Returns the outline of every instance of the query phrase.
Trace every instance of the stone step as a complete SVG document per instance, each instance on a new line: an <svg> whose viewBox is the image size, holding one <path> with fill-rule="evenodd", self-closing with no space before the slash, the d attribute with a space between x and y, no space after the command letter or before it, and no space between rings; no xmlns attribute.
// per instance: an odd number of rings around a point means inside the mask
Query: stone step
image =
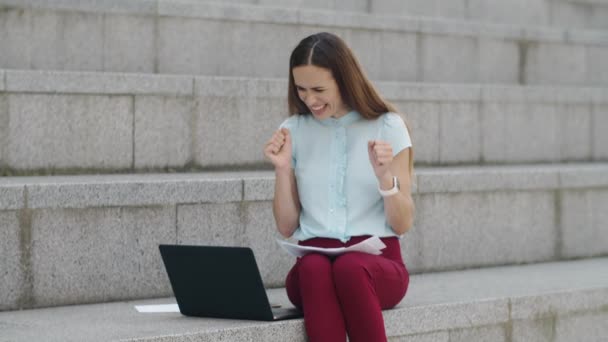
<svg viewBox="0 0 608 342"><path fill-rule="evenodd" d="M253 5L330 10L340 12L350 12L400 16L416 16L451 19L455 20L504 24L512 24L526 26L542 26L571 27L593 29L608 29L608 2L600 0L455 0L448 1L436 0L326 0L322 1L280 0L231 0L225 2ZM220 2L217 0L206 0L210 2Z"/></svg>
<svg viewBox="0 0 608 342"><path fill-rule="evenodd" d="M416 341L453 342L494 341L498 342L547 341L563 342L568 341L604 342L608 332L608 282L608 257L582 260L529 265L511 266L419 275L412 276L407 295L396 308L384 311L384 318L389 341L412 342ZM134 305L165 303L176 303L172 297L154 300L74 306L0 313L1 341L116 341L160 342L203 341L306 341L302 318L275 323L201 318L186 318L178 313L144 314L136 312ZM283 289L269 290L271 301L290 306Z"/></svg>
<svg viewBox="0 0 608 342"><path fill-rule="evenodd" d="M341 35L356 53L370 78L378 80L429 82L504 83L515 84L557 84L599 86L608 85L608 31L515 26L468 22L438 18L389 16L308 9L268 7L238 4L222 4L192 1L132 0L128 1L62 0L0 0L5 9L0 12L0 46L4 52L0 55L0 68L18 69L103 71L262 77L287 77L289 53L301 38L312 33L327 30Z"/></svg>
<svg viewBox="0 0 608 342"><path fill-rule="evenodd" d="M167 243L250 246L255 252L266 287L281 287L294 259L283 252L275 241L278 236L272 215L274 176L272 172L235 172L229 173L163 174L51 177L0 177L0 285L0 310L147 298L167 296L171 294L157 248L158 244ZM528 263L608 255L608 210L608 164L589 164L481 167L417 168L413 192L417 210L415 226L401 241L404 259L412 273L452 270L497 265Z"/></svg>
<svg viewBox="0 0 608 342"><path fill-rule="evenodd" d="M141 172L168 170L269 168L262 154L262 147L272 133L287 116L286 80L222 77L83 72L65 72L0 70L0 173L18 175L58 173ZM442 165L577 162L608 161L608 92L608 88L488 85L387 82L374 82L383 96L400 108L410 125L417 165L437 166Z"/></svg>

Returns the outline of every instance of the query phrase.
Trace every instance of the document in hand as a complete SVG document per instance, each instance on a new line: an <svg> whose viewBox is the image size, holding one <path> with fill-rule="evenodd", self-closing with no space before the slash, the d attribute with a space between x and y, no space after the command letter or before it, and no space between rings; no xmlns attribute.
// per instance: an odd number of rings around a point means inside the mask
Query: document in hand
<svg viewBox="0 0 608 342"><path fill-rule="evenodd" d="M349 252L361 252L376 255L380 255L382 249L386 248L386 246L379 237L375 236L367 239L357 244L348 247L332 248L326 248L303 246L276 239L279 245L290 254L297 257L300 257L312 252L319 253L331 256L335 256Z"/></svg>

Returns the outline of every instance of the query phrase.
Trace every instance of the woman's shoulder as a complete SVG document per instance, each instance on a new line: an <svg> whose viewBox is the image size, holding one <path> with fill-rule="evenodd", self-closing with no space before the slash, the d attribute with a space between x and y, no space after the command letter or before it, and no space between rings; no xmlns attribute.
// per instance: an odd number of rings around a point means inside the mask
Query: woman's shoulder
<svg viewBox="0 0 608 342"><path fill-rule="evenodd" d="M405 126L405 122L403 118L400 114L393 112L389 112L382 114L380 117L384 125L388 127L396 128Z"/></svg>
<svg viewBox="0 0 608 342"><path fill-rule="evenodd" d="M302 115L294 114L287 118L281 123L280 128L287 128L291 130L295 129L299 126L300 116Z"/></svg>

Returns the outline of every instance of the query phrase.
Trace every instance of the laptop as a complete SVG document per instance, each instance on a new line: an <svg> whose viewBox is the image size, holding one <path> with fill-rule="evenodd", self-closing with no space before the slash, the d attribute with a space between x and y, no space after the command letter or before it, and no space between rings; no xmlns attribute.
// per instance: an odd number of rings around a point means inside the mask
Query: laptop
<svg viewBox="0 0 608 342"><path fill-rule="evenodd" d="M271 307L252 250L246 247L195 246L181 245L168 245L162 244L159 248L180 312L187 316L271 321L302 317L302 313L297 308L289 308Z"/></svg>

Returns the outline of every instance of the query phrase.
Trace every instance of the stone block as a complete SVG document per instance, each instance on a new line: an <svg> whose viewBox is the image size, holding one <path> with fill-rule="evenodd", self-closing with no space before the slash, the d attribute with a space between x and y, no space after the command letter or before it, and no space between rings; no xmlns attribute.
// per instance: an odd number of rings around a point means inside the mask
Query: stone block
<svg viewBox="0 0 608 342"><path fill-rule="evenodd" d="M62 22L67 15L60 12L45 10L33 12L28 10L32 17L32 25L29 39L31 40L31 69L58 70L66 69L65 60L62 48L65 44L61 36L64 27Z"/></svg>
<svg viewBox="0 0 608 342"><path fill-rule="evenodd" d="M555 290L551 291L546 287L542 294L530 296L520 296L511 298L511 318L514 320L542 319L563 316L568 316L582 312L596 312L607 306L608 302L608 290L601 284L602 280L585 275L588 279L574 279L575 282L583 284L564 291L564 287L554 286ZM558 274L554 274L547 277L557 285L563 278ZM592 272L597 274L598 265L591 262ZM576 276L579 271L583 274L590 271L582 269L570 274ZM531 281L537 282L536 277L530 276Z"/></svg>
<svg viewBox="0 0 608 342"><path fill-rule="evenodd" d="M573 190L562 192L560 209L561 215L561 232L562 240L561 244L562 248L562 257L570 258L575 257L587 257L601 255L608 253L608 230L605 228L608 221L608 192L604 189L596 190Z"/></svg>
<svg viewBox="0 0 608 342"><path fill-rule="evenodd" d="M347 43L354 53L369 79L381 79L382 69L387 69L390 67L382 64L386 62L383 58L383 45L382 36L379 31L365 30L362 29L358 30L354 29L350 32L350 36ZM391 64L397 64L398 60L393 60ZM391 48L395 50L396 46Z"/></svg>
<svg viewBox="0 0 608 342"><path fill-rule="evenodd" d="M480 102L481 98L481 90L485 88L478 84L474 85L468 84L462 84L456 85L445 83L425 83L379 82L374 82L383 96L390 101L396 101L401 103L409 101L422 102L429 102L435 104L438 102Z"/></svg>
<svg viewBox="0 0 608 342"><path fill-rule="evenodd" d="M586 69L586 49L583 45L573 44L543 43L539 43L528 46L525 64L525 84L552 84L577 85L585 84L587 78Z"/></svg>
<svg viewBox="0 0 608 342"><path fill-rule="evenodd" d="M184 205L178 205L177 214L177 240L178 244L191 245L228 246L242 246L244 241L245 227L243 223L241 207L239 203L231 203L217 204L212 203L208 204Z"/></svg>
<svg viewBox="0 0 608 342"><path fill-rule="evenodd" d="M406 234L404 234L400 241L401 250L402 254L402 258L407 268L410 273L418 273L424 271L424 265L422 243L424 237L424 233L419 223L421 217L435 214L424 211L429 207L419 207L418 204L420 200L418 194L414 194L413 198L416 205L415 212L414 224Z"/></svg>
<svg viewBox="0 0 608 342"><path fill-rule="evenodd" d="M103 60L104 64L103 69L115 72L120 72L155 73L156 48L155 43L156 39L155 22L155 18L151 16L117 15L107 15L104 19L104 43Z"/></svg>
<svg viewBox="0 0 608 342"><path fill-rule="evenodd" d="M510 144L512 132L508 129L508 122L512 116L525 114L525 106L521 104L489 103L483 102L481 111L483 112L482 119L482 160L493 162L507 161L507 146Z"/></svg>
<svg viewBox="0 0 608 342"><path fill-rule="evenodd" d="M482 139L483 143L482 152L483 160L489 162L545 162L558 161L560 157L560 148L561 144L558 140L559 122L555 105L533 104L528 105L507 103L482 103L483 118L482 129Z"/></svg>
<svg viewBox="0 0 608 342"><path fill-rule="evenodd" d="M158 60L158 72L168 74L205 74L214 75L218 74L219 68L214 69L211 61L211 52L221 36L220 33L220 22L213 22L204 24L202 21L188 18L172 17L158 17L158 48L157 56ZM200 38L205 36L205 40Z"/></svg>
<svg viewBox="0 0 608 342"><path fill-rule="evenodd" d="M20 300L24 297L27 286L25 279L25 270L22 264L21 254L23 253L22 248L29 248L29 246L23 246L20 239L21 229L18 217L18 212L14 211L0 211L0 307L0 311L15 309L21 305Z"/></svg>
<svg viewBox="0 0 608 342"><path fill-rule="evenodd" d="M168 281L157 246L162 243L176 243L175 216L175 207L167 207L133 208L98 208L78 210L35 210L32 215L32 242L33 298L36 306L61 305L129 299L166 296L171 293Z"/></svg>
<svg viewBox="0 0 608 342"><path fill-rule="evenodd" d="M135 95L139 94L148 95L174 95L191 96L193 92L193 78L188 76L147 74L106 73L38 71L31 71L6 71L6 78L7 90L11 92L42 93L61 93L82 94L111 95L122 94Z"/></svg>
<svg viewBox="0 0 608 342"><path fill-rule="evenodd" d="M6 164L6 151L9 141L8 142L9 123L8 104L7 97L2 93L0 93L0 168L3 168Z"/></svg>
<svg viewBox="0 0 608 342"><path fill-rule="evenodd" d="M608 161L608 134L605 133L608 129L608 104L595 104L593 108L592 120L593 124L592 133L593 138L592 145L592 156L594 160L601 160Z"/></svg>
<svg viewBox="0 0 608 342"><path fill-rule="evenodd" d="M380 35L380 62L377 74L377 79L392 81L416 81L418 76L417 73L419 61L418 60L416 42L416 35L403 32L383 31Z"/></svg>
<svg viewBox="0 0 608 342"><path fill-rule="evenodd" d="M514 166L508 167L497 167L485 166L481 168L477 167L445 167L426 170L417 174L417 193L449 193L501 191L518 190L542 190L560 188L562 178L557 168L544 166L532 167L518 167ZM583 181L589 181L589 172L579 176ZM573 173L579 175L581 168L574 168ZM600 172L603 170L595 170Z"/></svg>
<svg viewBox="0 0 608 342"><path fill-rule="evenodd" d="M508 1L494 0L469 0L468 4L469 14L469 19L502 24L525 25L535 25L546 26L549 22L549 12L547 0L512 0Z"/></svg>
<svg viewBox="0 0 608 342"><path fill-rule="evenodd" d="M506 40L483 38L479 38L479 81L486 83L510 83L508 84L518 83L520 63L519 47L516 42L510 40Z"/></svg>
<svg viewBox="0 0 608 342"><path fill-rule="evenodd" d="M440 103L440 109L439 160L441 164L460 163L475 163L479 162L481 155L481 126L479 108L478 104L470 103L449 103Z"/></svg>
<svg viewBox="0 0 608 342"><path fill-rule="evenodd" d="M32 12L32 54L32 66L36 69L57 69L103 71L103 14L99 13L71 12L58 12L50 10Z"/></svg>
<svg viewBox="0 0 608 342"><path fill-rule="evenodd" d="M208 52L204 58L214 60L219 66L220 76L244 76L268 78L278 78L287 79L289 68L289 58L291 51L303 37L299 35L300 28L296 25L291 24L269 23L223 22L221 30L222 41L215 49ZM225 34L231 31L230 35Z"/></svg>
<svg viewBox="0 0 608 342"><path fill-rule="evenodd" d="M387 342L449 342L449 334L446 330L441 332L437 332L421 334L400 336L394 337L389 337Z"/></svg>
<svg viewBox="0 0 608 342"><path fill-rule="evenodd" d="M31 38L32 17L30 12L19 9L4 8L0 10L0 46L2 46L2 53L0 53L0 68L11 69L26 69L30 67L31 59Z"/></svg>
<svg viewBox="0 0 608 342"><path fill-rule="evenodd" d="M507 333L505 327L501 325L496 325L492 326L488 326L469 328L454 330L449 331L449 341L453 342L486 341L502 342L511 342L507 338Z"/></svg>
<svg viewBox="0 0 608 342"><path fill-rule="evenodd" d="M586 164L581 164L561 165L559 172L559 187L564 190L569 188L580 189L584 189L597 188L598 190L604 188L608 185L608 166L604 163L588 163Z"/></svg>
<svg viewBox="0 0 608 342"><path fill-rule="evenodd" d="M50 9L58 11L74 12L75 11L90 13L112 13L127 14L131 13L150 14L156 13L157 5L156 0L135 0L127 2L119 0L94 0L85 2L76 0L50 0L46 1L34 0L3 0L3 4L14 6L22 9L41 10L46 10Z"/></svg>
<svg viewBox="0 0 608 342"><path fill-rule="evenodd" d="M253 174L250 179L248 176L244 176L244 188L243 201L262 201L273 200L274 196L275 177L274 172L268 171L270 172L261 172Z"/></svg>
<svg viewBox="0 0 608 342"><path fill-rule="evenodd" d="M42 95L9 95L9 110L10 122L7 158L9 166L18 169L49 169L90 168L103 169L130 168L132 163L132 130L133 122L132 103L130 97L110 96Z"/></svg>
<svg viewBox="0 0 608 342"><path fill-rule="evenodd" d="M480 102L487 104L498 102L502 104L505 103L516 103L525 102L529 87L522 86L500 85L495 85L489 86L485 85L480 87Z"/></svg>
<svg viewBox="0 0 608 342"><path fill-rule="evenodd" d="M217 28L214 22L202 22L203 29L212 31L217 29L221 39L218 44L210 47L209 51L205 51L203 68L210 70L217 70L217 73L206 73L227 76L275 77L286 78L288 70L288 60L291 49L297 42L299 28L295 25L286 25L278 23L239 22L222 21ZM268 51L272 51L273 58L255 58L252 56L268 56ZM281 61L284 68L277 67L277 61Z"/></svg>
<svg viewBox="0 0 608 342"><path fill-rule="evenodd" d="M479 57L479 47L474 38L470 37L458 36L436 35L424 34L421 39L421 57L420 61L422 78L421 76L421 81L430 82L474 82L478 81Z"/></svg>
<svg viewBox="0 0 608 342"><path fill-rule="evenodd" d="M589 133L592 131L591 111L591 107L587 105L563 105L557 107L557 112L559 124L558 138L560 146L560 161L588 161L591 159L592 147L592 137Z"/></svg>
<svg viewBox="0 0 608 342"><path fill-rule="evenodd" d="M551 24L555 26L563 27L586 28L590 18L590 6L586 6L583 4L570 1L550 1L551 9Z"/></svg>
<svg viewBox="0 0 608 342"><path fill-rule="evenodd" d="M434 16L437 12L437 1L433 0L371 0L371 11L372 13L410 16Z"/></svg>
<svg viewBox="0 0 608 342"><path fill-rule="evenodd" d="M333 9L339 11L365 12L369 10L368 0L334 0L334 5Z"/></svg>
<svg viewBox="0 0 608 342"><path fill-rule="evenodd" d="M289 254L280 247L276 240L283 239L280 235L277 230L272 211L272 202L266 201L246 202L243 208L245 232L243 244L253 249L262 278L266 286L271 287L284 287L287 274L297 259Z"/></svg>
<svg viewBox="0 0 608 342"><path fill-rule="evenodd" d="M599 31L608 29L608 22L605 20L608 16L608 6L605 6L605 4L596 4L590 14L589 22L588 20L586 27L590 29L598 30Z"/></svg>
<svg viewBox="0 0 608 342"><path fill-rule="evenodd" d="M60 28L64 31L63 42L63 48L64 68L72 70L90 70L99 71L103 70L103 15L95 13L75 13L63 17Z"/></svg>
<svg viewBox="0 0 608 342"><path fill-rule="evenodd" d="M232 21L228 20L190 19L167 17L162 17L159 21L159 69L161 73L179 73L233 76L276 77L286 77L288 70L288 58L291 51L291 47L296 45L300 29L297 25L287 25L277 22L279 18L269 19L270 23L263 23L252 21ZM251 56L266 56L269 50L273 52L273 58L258 58L252 66ZM277 67L276 60L284 61L285 68ZM266 10L255 16L274 13ZM176 56L176 51L180 51L179 55L184 56ZM199 37L208 37L202 41Z"/></svg>
<svg viewBox="0 0 608 342"><path fill-rule="evenodd" d="M468 19L468 0L462 0L444 1L436 0L437 6L436 12L439 17L443 17L453 19L464 20Z"/></svg>
<svg viewBox="0 0 608 342"><path fill-rule="evenodd" d="M193 78L189 76L146 74L129 74L111 73L103 75L101 79L104 85L104 93L115 94L127 94L160 95L191 96L193 93Z"/></svg>
<svg viewBox="0 0 608 342"><path fill-rule="evenodd" d="M242 181L239 177L221 173L205 174L184 174L141 175L113 176L70 176L63 178L54 178L50 182L46 179L42 182L27 185L28 197L28 207L33 208L77 208L127 206L154 206L178 203L200 203L211 202L218 203L242 201Z"/></svg>
<svg viewBox="0 0 608 342"><path fill-rule="evenodd" d="M416 204L419 214L416 225L422 235L422 258L424 271L464 268L512 263L547 261L555 257L555 248L557 241L557 234L554 227L555 217L554 199L552 194L547 192L506 192L502 193L480 192L479 193L431 194L421 194Z"/></svg>
<svg viewBox="0 0 608 342"><path fill-rule="evenodd" d="M604 312L594 313L589 313L568 317L558 317L555 324L555 342L562 342L573 341L583 339L587 342L600 342L605 340L608 335L608 313Z"/></svg>
<svg viewBox="0 0 608 342"><path fill-rule="evenodd" d="M530 341L541 342L552 342L554 337L554 330L555 322L553 318L545 318L547 319L529 320L515 320L512 324L512 342L526 342Z"/></svg>
<svg viewBox="0 0 608 342"><path fill-rule="evenodd" d="M438 332L455 329L468 328L478 326L503 324L509 319L508 304L508 299L494 299L472 302L459 302L445 301L435 305L416 305L408 307L406 310L389 310L384 312L384 319L388 336L394 336L409 335Z"/></svg>
<svg viewBox="0 0 608 342"><path fill-rule="evenodd" d="M3 184L0 187L0 211L5 210L9 210L20 209L24 207L25 200L25 196L24 192L25 186L16 184L14 185L9 184L7 185Z"/></svg>
<svg viewBox="0 0 608 342"><path fill-rule="evenodd" d="M309 1L293 0L258 0L257 4L265 6L272 6L294 8L301 8L324 9L333 9L333 1L313 0Z"/></svg>
<svg viewBox="0 0 608 342"><path fill-rule="evenodd" d="M260 165L264 163L263 146L286 116L286 106L283 99L271 98L257 98L253 96L235 96L221 97L198 96L195 112L194 158L196 163L204 167L224 165ZM230 121L230 125L225 124Z"/></svg>
<svg viewBox="0 0 608 342"><path fill-rule="evenodd" d="M608 85L608 69L606 66L606 62L608 59L608 47L602 46L587 46L586 48L587 56L586 54L587 78L587 84L591 85L604 87ZM608 16L608 9L606 13Z"/></svg>
<svg viewBox="0 0 608 342"><path fill-rule="evenodd" d="M415 102L395 102L395 105L402 111L403 115L407 120L410 129L410 133L414 150L414 158L416 163L427 164L434 164L439 162L439 143L440 139L439 132L440 104L433 102Z"/></svg>
<svg viewBox="0 0 608 342"><path fill-rule="evenodd" d="M135 161L135 168L176 167L183 167L192 159L192 129L194 102L192 98L176 97L138 96L135 99L134 155Z"/></svg>
<svg viewBox="0 0 608 342"><path fill-rule="evenodd" d="M292 319L278 322L274 324L268 324L263 327L249 324L249 325L233 328L229 328L215 329L211 331L199 333L192 333L185 335L187 339L194 339L201 342L230 341L238 342L251 341L262 341L275 342L279 341L302 342L308 342L306 335L304 325L302 319ZM154 342L175 342L175 336L154 338ZM178 335L180 339L182 335Z"/></svg>

